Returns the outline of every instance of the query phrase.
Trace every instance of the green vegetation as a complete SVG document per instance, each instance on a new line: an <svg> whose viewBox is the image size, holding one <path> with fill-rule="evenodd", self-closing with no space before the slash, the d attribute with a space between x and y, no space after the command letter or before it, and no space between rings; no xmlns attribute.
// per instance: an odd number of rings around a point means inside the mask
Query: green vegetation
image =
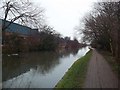
<svg viewBox="0 0 120 90"><path fill-rule="evenodd" d="M81 58L76 61L67 72L63 77L58 83L55 88L55 89L60 88L81 88L83 86L85 78L86 75L88 62L92 54L92 51L88 51L90 52L87 52L87 54Z"/></svg>

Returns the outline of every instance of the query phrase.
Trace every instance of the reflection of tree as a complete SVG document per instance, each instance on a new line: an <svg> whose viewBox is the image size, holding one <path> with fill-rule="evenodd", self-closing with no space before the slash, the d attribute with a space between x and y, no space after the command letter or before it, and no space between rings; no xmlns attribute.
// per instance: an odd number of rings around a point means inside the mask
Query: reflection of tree
<svg viewBox="0 0 120 90"><path fill-rule="evenodd" d="M72 52L73 55L76 55L78 53L79 49L77 48L78 49L74 49Z"/></svg>
<svg viewBox="0 0 120 90"><path fill-rule="evenodd" d="M53 69L53 67L54 69L56 65L60 64L60 58L63 58L70 55L72 53L74 55L76 55L78 53L78 49L74 50L71 50L65 51L61 53L51 52L36 52L26 53L22 53L18 56L12 56L8 57L3 55L3 81L7 80L14 77L21 75L21 74L26 72L30 70L32 68L37 71L36 72L36 73L45 74L46 74L52 71Z"/></svg>
<svg viewBox="0 0 120 90"><path fill-rule="evenodd" d="M78 52L80 48L76 48L74 49L69 49L64 51L59 54L62 58L62 56L67 56L71 54L76 55Z"/></svg>
<svg viewBox="0 0 120 90"><path fill-rule="evenodd" d="M9 79L13 77L15 77L30 70L30 68L34 68L36 71L38 68L38 67L35 66L39 66L39 71L40 73L45 74L51 71L53 67L54 68L58 63L59 65L59 58L57 54L53 52L34 52L32 53L21 54L18 58L18 56L13 56L15 57L11 56L12 57L3 56L3 71L2 69L3 73L3 81Z"/></svg>
<svg viewBox="0 0 120 90"><path fill-rule="evenodd" d="M12 76L16 76L16 72L14 72L19 66L20 68L21 62L18 58L20 58L18 56L14 56L13 58L13 56L9 57L5 55L3 55L2 58L2 80L4 81L6 79L10 78L10 73Z"/></svg>
<svg viewBox="0 0 120 90"><path fill-rule="evenodd" d="M58 54L57 54L53 52L38 52L40 53L36 52L37 53L33 52L33 53L24 54L23 56L24 58L24 62L29 64L30 65L35 66L33 67L37 66L36 70L37 69L41 72L39 73L45 74L49 72L58 64L59 64L59 58ZM26 61L27 58L28 61Z"/></svg>

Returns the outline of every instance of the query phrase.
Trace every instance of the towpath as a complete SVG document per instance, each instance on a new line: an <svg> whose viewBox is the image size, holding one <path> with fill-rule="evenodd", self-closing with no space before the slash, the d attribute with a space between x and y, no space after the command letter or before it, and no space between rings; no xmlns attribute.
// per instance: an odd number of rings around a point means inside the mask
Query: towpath
<svg viewBox="0 0 120 90"><path fill-rule="evenodd" d="M98 53L94 48L93 51L91 59L88 65L88 69L86 78L85 83L83 88L118 88L119 84L118 86L118 79L117 77L113 72L111 68L107 62L103 57L102 55Z"/></svg>

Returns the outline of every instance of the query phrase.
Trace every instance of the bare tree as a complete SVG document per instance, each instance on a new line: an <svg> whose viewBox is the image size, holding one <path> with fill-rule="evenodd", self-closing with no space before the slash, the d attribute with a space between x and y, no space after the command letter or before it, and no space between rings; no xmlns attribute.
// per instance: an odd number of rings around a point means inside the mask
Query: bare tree
<svg viewBox="0 0 120 90"><path fill-rule="evenodd" d="M82 28L82 31L84 35L83 39L88 41L88 40L92 42L95 42L96 44L101 46L103 50L104 49L112 52L113 56L115 56L117 61L120 57L120 46L119 48L120 44L119 42L120 40L120 33L119 35L120 31L120 26L119 28L120 22L120 12L119 14L120 10L120 6L119 2L97 2L99 3L95 3L95 7L93 11L94 12L91 12L86 18L85 16L84 23L85 26L83 30Z"/></svg>
<svg viewBox="0 0 120 90"><path fill-rule="evenodd" d="M3 20L3 26L2 28L3 38L5 34L5 31L12 23L17 22L23 25L25 25L31 27L41 28L41 27L44 22L44 9L40 7L40 8L34 6L33 3L29 2L29 0L7 0L2 2L3 6L1 8L3 12L3 18L2 16ZM10 21L10 23L6 25L6 20Z"/></svg>
<svg viewBox="0 0 120 90"><path fill-rule="evenodd" d="M34 6L33 3L29 2L29 0L11 0L3 2L3 4L2 8L4 12L3 20L4 18L4 20L8 20L12 23L16 21L20 22L19 23L28 25L31 24L35 26L40 26L43 22L44 18L43 11L44 13L44 9L40 7L40 8ZM4 29L3 30L6 28L4 27L3 27Z"/></svg>

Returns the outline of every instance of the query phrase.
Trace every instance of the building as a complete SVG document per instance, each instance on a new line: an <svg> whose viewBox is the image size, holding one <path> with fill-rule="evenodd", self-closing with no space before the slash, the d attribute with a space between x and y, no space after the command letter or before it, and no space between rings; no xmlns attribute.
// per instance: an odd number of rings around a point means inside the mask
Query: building
<svg viewBox="0 0 120 90"><path fill-rule="evenodd" d="M4 51L5 50L8 50L12 47L10 46L12 41L12 45L14 43L15 39L14 40L10 38L12 37L10 36L17 35L17 40L22 42L20 43L22 44L20 44L16 46L13 47L18 47L22 49L20 50L24 50L27 51L31 48L35 47L39 44L40 40L41 39L37 37L39 37L39 33L38 29L33 29L29 27L21 25L16 23L11 23L11 25L9 21L5 21L5 26L7 26L7 28L5 30L5 37L4 35L5 39L5 42L3 46ZM4 20L0 19L0 27L4 27L3 26ZM2 32L2 28L1 29Z"/></svg>
<svg viewBox="0 0 120 90"><path fill-rule="evenodd" d="M38 34L38 29L32 29L29 27L18 24L17 23L12 23L10 24L10 22L8 21L5 22L5 25L7 28L6 28L5 33L6 35L13 34L14 33L22 37L36 36ZM0 27L2 27L3 25L4 20L0 19ZM10 25L9 24L10 24ZM9 25L9 26L8 26Z"/></svg>

